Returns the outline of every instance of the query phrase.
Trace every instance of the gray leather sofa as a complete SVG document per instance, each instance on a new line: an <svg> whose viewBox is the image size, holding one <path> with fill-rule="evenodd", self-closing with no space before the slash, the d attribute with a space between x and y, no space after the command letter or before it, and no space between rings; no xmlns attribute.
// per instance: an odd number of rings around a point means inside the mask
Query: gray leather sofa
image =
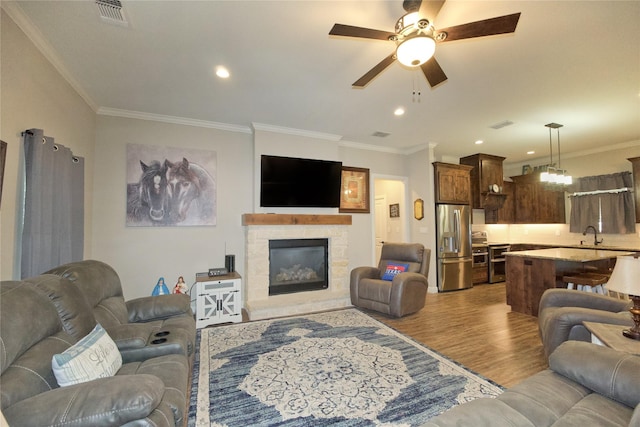
<svg viewBox="0 0 640 427"><path fill-rule="evenodd" d="M543 345L545 353L547 357L562 343L569 340L574 340L591 342L591 334L581 322L586 321L631 326L633 325L629 311L631 301L617 299L597 294L565 289L548 289L543 294L540 301L538 319L539 332Z"/></svg>
<svg viewBox="0 0 640 427"><path fill-rule="evenodd" d="M62 353L91 331L96 323L96 318L83 293L70 281L58 275L44 274L24 281L4 281L0 283L0 366L0 401L2 413L11 427L32 426L183 426L188 402L188 386L191 373L190 357L181 349L172 354L165 354L166 348L160 348L159 355L153 354L158 344L151 343L145 334L137 338L141 341L147 340L147 348L136 354L135 360L124 361L116 375L59 388L52 366L53 355Z"/></svg>
<svg viewBox="0 0 640 427"><path fill-rule="evenodd" d="M534 375L495 398L481 398L457 406L424 424L425 427L565 427L569 426L580 427L636 427L640 426L640 357L620 352L594 344L576 341L569 341L558 346L549 359L549 369Z"/></svg>
<svg viewBox="0 0 640 427"><path fill-rule="evenodd" d="M95 260L86 260L62 265L45 272L66 278L83 294L89 305L95 319L107 332L116 343L122 355L124 362L145 360L149 358L165 354L185 354L193 363L196 334L195 321L188 296L180 294L144 297L131 300L125 302L119 277L115 270L106 263ZM77 340L82 337L70 330Z"/></svg>
<svg viewBox="0 0 640 427"><path fill-rule="evenodd" d="M350 291L351 303L355 306L377 311L396 317L401 317L418 311L424 307L428 284L427 278L429 269L430 250L419 243L385 243L382 248L380 261L377 267L357 267L351 271L350 282ZM389 263L404 264L408 265L407 270L394 276L392 280L382 280Z"/></svg>

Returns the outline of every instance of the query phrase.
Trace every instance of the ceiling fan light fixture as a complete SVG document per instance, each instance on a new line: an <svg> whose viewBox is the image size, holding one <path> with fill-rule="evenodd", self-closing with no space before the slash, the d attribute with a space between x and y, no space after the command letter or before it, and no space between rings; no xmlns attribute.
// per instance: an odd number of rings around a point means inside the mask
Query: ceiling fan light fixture
<svg viewBox="0 0 640 427"><path fill-rule="evenodd" d="M418 35L404 40L397 46L396 53L397 60L402 64L408 67L418 67L430 59L435 54L435 41L433 38L426 35Z"/></svg>

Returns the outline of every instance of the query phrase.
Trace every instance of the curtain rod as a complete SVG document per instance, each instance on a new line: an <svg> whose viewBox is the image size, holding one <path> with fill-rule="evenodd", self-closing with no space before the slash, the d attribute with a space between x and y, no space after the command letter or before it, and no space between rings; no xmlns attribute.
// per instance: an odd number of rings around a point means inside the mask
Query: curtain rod
<svg viewBox="0 0 640 427"><path fill-rule="evenodd" d="M569 195L568 197L577 197L589 195L606 194L616 194L626 192L630 192L634 191L630 188L628 187L624 187L622 188L606 190L599 190L579 192L575 192Z"/></svg>

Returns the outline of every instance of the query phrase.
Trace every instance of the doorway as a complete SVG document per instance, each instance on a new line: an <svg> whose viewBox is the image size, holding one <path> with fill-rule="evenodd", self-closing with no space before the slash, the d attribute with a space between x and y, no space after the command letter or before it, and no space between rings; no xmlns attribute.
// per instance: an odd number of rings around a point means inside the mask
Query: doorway
<svg viewBox="0 0 640 427"><path fill-rule="evenodd" d="M408 177L388 176L377 175L373 177L373 189L372 194L374 195L375 205L373 223L374 244L372 249L373 265L377 265L379 261L382 245L385 241L394 242L409 242L409 221L412 210L407 205Z"/></svg>

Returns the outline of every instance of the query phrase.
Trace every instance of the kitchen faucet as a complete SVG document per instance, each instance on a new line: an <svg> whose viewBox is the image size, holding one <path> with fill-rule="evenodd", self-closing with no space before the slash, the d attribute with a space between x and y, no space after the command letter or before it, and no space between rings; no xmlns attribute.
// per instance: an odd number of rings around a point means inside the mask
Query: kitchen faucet
<svg viewBox="0 0 640 427"><path fill-rule="evenodd" d="M586 237L588 231L591 230L593 230L594 236L594 245L596 245L596 246L601 243L602 243L603 240L598 240L598 235L597 230L594 226L590 225L589 226L588 225L583 233Z"/></svg>

